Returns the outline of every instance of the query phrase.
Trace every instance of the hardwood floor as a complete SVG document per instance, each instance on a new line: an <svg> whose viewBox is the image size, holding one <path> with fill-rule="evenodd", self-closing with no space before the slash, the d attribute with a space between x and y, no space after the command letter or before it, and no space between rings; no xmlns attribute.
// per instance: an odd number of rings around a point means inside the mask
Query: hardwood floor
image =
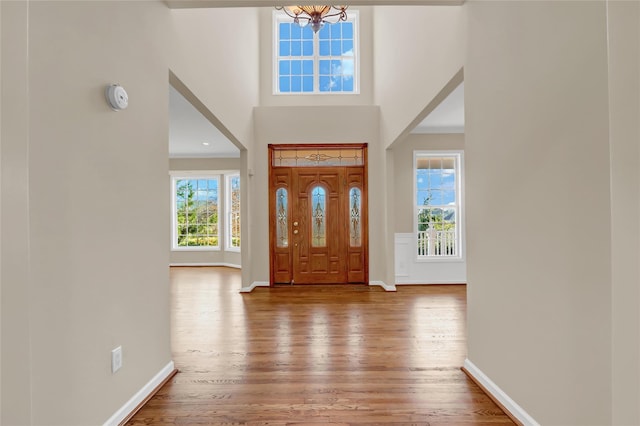
<svg viewBox="0 0 640 426"><path fill-rule="evenodd" d="M182 425L205 424L287 425L300 424L346 425L367 424L390 425L464 425L514 424L460 369L466 355L466 286L399 286L396 293L386 293L380 287L357 286L290 286L257 289L248 294L240 294L240 271L228 268L181 268L171 269L173 358L180 371L128 424L133 425Z"/></svg>

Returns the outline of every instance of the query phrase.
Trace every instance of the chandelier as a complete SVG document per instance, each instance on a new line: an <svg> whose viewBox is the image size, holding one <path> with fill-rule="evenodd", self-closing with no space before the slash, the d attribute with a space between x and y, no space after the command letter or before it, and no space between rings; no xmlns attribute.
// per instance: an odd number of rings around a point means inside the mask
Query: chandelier
<svg viewBox="0 0 640 426"><path fill-rule="evenodd" d="M322 28L325 23L334 23L347 20L347 16L346 11L349 6L343 5L294 5L292 6L277 6L276 10L283 10L289 16L294 19L294 23L302 27L310 24L315 34Z"/></svg>

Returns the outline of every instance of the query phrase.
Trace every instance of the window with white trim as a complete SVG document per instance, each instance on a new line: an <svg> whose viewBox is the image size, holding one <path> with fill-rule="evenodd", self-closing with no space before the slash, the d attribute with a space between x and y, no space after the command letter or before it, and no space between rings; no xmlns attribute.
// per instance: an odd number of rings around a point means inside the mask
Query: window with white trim
<svg viewBox="0 0 640 426"><path fill-rule="evenodd" d="M292 22L292 19L282 12L274 11L274 94L303 94L358 93L357 28L357 11L347 12L347 20L331 24L327 23L315 34L309 25L302 27Z"/></svg>
<svg viewBox="0 0 640 426"><path fill-rule="evenodd" d="M234 251L240 251L240 178L239 174L233 174L231 175L226 175L226 215L227 219L225 228L226 232L226 242L225 246L227 250Z"/></svg>
<svg viewBox="0 0 640 426"><path fill-rule="evenodd" d="M173 178L174 200L174 248L208 248L215 249L219 248L219 189L220 181L219 176L196 176L192 177Z"/></svg>
<svg viewBox="0 0 640 426"><path fill-rule="evenodd" d="M416 151L414 155L414 178L415 214L414 218L417 240L417 251L418 259L443 258L461 258L461 234L460 230L461 216L461 153L452 151L434 152Z"/></svg>
<svg viewBox="0 0 640 426"><path fill-rule="evenodd" d="M240 251L240 178L238 172L187 172L171 172L172 208L172 250L221 250Z"/></svg>

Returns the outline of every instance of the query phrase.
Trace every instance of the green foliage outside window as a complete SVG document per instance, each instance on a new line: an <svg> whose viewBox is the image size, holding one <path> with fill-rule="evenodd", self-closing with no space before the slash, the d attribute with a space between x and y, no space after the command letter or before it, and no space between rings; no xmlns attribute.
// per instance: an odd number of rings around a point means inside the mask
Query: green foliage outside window
<svg viewBox="0 0 640 426"><path fill-rule="evenodd" d="M206 180L178 180L176 183L177 245L181 247L190 246L206 246L213 247L218 246L219 237L218 228L218 179L208 179Z"/></svg>
<svg viewBox="0 0 640 426"><path fill-rule="evenodd" d="M428 207L430 204L430 197L426 197L423 202L425 208L421 208L418 213L418 231L426 231L430 228L432 228L439 231L444 230L446 231L455 229L455 214L453 210L449 211L442 208Z"/></svg>

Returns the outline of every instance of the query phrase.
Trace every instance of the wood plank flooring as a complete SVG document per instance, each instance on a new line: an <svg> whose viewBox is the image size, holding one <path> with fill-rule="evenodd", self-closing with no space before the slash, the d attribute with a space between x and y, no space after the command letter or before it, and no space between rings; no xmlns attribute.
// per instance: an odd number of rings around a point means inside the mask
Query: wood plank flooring
<svg viewBox="0 0 640 426"><path fill-rule="evenodd" d="M466 355L466 286L399 286L396 293L384 292L380 287L323 285L258 288L249 294L240 294L240 271L228 268L180 268L171 269L173 358L180 371L127 425L193 425L197 424L284 425L306 424L325 425L491 425L514 424L460 369Z"/></svg>

